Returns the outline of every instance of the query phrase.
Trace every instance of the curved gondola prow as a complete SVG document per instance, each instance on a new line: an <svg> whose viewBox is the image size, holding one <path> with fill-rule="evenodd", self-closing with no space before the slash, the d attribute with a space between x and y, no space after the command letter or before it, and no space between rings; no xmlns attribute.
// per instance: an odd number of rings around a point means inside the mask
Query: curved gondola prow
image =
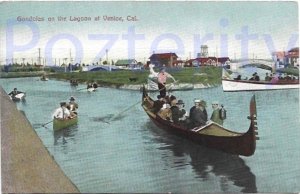
<svg viewBox="0 0 300 194"><path fill-rule="evenodd" d="M252 147L251 152L248 156L253 155L255 151L256 147L256 140L259 140L258 134L257 119L257 115L256 104L255 95L253 95L250 102L250 108L249 106L250 112L250 116L247 118L249 118L251 122L250 124L250 128L248 132L248 134L250 134L253 139L251 147Z"/></svg>

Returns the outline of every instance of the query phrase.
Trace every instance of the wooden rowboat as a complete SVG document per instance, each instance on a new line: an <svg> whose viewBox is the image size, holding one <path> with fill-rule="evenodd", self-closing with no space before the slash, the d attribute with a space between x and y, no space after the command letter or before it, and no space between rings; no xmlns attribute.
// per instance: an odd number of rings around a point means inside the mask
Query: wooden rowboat
<svg viewBox="0 0 300 194"><path fill-rule="evenodd" d="M143 90L142 107L149 117L158 127L176 134L183 137L187 138L197 143L205 146L211 148L220 150L229 153L236 155L250 156L254 154L256 147L256 139L260 139L256 135L257 131L256 112L256 107L255 96L253 96L250 102L250 116L247 118L250 119L250 126L248 130L244 133L235 132L225 128L215 123L211 123L202 127L198 127L191 129L186 128L188 127L179 126L168 120L164 119L159 115L152 112L150 103L146 100L144 100L148 94L146 90L144 86ZM151 98L148 99L153 101Z"/></svg>
<svg viewBox="0 0 300 194"><path fill-rule="evenodd" d="M62 119L54 118L53 121L53 130L56 131L67 128L76 124L77 124L78 120L78 116L77 116L75 117L74 117L70 119Z"/></svg>

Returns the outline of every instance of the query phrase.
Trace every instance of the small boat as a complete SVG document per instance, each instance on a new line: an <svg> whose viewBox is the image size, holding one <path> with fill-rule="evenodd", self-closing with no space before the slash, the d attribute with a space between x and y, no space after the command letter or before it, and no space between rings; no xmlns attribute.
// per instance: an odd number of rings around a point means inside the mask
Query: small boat
<svg viewBox="0 0 300 194"><path fill-rule="evenodd" d="M56 131L66 128L70 127L76 124L77 124L78 120L78 116L74 117L70 119L62 119L54 118L53 121L53 130Z"/></svg>
<svg viewBox="0 0 300 194"><path fill-rule="evenodd" d="M88 93L89 92L93 92L96 91L96 88L92 87L91 88L87 88Z"/></svg>
<svg viewBox="0 0 300 194"><path fill-rule="evenodd" d="M255 96L253 96L250 102L250 116L247 118L250 119L250 126L247 132L241 133L232 131L221 126L213 122L201 127L197 127L192 129L188 129L187 127L179 126L168 120L164 119L159 115L152 112L150 105L151 104L144 100L148 94L144 86L143 90L142 107L149 117L154 123L158 127L178 135L189 139L197 143L205 146L211 148L223 151L224 152L236 155L250 156L254 154L256 147L256 139L259 139L256 136L257 132L254 130L257 130L256 113L256 107ZM150 97L149 99L153 101Z"/></svg>
<svg viewBox="0 0 300 194"><path fill-rule="evenodd" d="M10 96L11 100L16 101L18 101L25 100L26 94L27 93L21 92L13 96Z"/></svg>
<svg viewBox="0 0 300 194"><path fill-rule="evenodd" d="M70 85L73 86L78 86L78 83L76 82L70 82Z"/></svg>
<svg viewBox="0 0 300 194"><path fill-rule="evenodd" d="M46 81L50 80L46 77L41 77L40 81L41 80L42 81Z"/></svg>
<svg viewBox="0 0 300 194"><path fill-rule="evenodd" d="M245 80L235 80L230 78L230 75L223 70L222 83L223 91L225 92L244 91L248 91L269 90L290 89L299 89L299 79L291 80L277 80L265 81Z"/></svg>

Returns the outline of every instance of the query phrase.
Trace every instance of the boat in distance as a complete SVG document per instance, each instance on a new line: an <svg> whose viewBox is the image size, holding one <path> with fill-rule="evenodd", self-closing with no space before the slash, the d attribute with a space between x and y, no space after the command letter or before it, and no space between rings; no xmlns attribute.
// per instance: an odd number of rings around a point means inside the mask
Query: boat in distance
<svg viewBox="0 0 300 194"><path fill-rule="evenodd" d="M78 116L75 116L75 117L68 119L63 119L53 118L53 130L56 131L70 127L77 124L78 120Z"/></svg>
<svg viewBox="0 0 300 194"><path fill-rule="evenodd" d="M250 121L250 126L248 130L243 133L235 132L225 128L224 127L213 122L201 127L196 127L192 129L185 127L177 125L170 121L162 118L159 114L155 114L151 109L151 104L147 101L149 100L153 100L148 94L144 86L143 90L142 101L142 106L144 110L149 117L156 126L165 130L173 133L177 135L191 140L201 145L235 155L250 156L254 154L256 147L256 140L260 138L256 137L257 133L256 106L255 96L253 95L250 102L250 116L247 117ZM148 96L148 100L146 100L144 99Z"/></svg>
<svg viewBox="0 0 300 194"><path fill-rule="evenodd" d="M273 90L294 89L299 89L300 87L299 83L299 79L291 79L287 80L283 79L278 79L278 77L274 77L269 81L265 81L259 80L261 81L252 80L232 79L228 72L224 69L223 68L222 77L222 84L223 90L224 92L245 91L250 91L269 90Z"/></svg>
<svg viewBox="0 0 300 194"><path fill-rule="evenodd" d="M242 91L250 91L267 90L271 90L290 89L300 89L299 80L279 80L275 82L269 81L264 81L244 80L233 80L224 78L223 77L222 82L223 91L227 92Z"/></svg>

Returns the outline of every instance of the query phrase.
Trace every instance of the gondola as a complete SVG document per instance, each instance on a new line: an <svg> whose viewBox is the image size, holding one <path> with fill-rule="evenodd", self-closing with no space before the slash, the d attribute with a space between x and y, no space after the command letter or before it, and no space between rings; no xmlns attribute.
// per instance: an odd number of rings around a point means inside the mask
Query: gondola
<svg viewBox="0 0 300 194"><path fill-rule="evenodd" d="M153 113L150 106L151 106L148 100L154 100L149 97L147 101L145 98L149 95L144 86L143 88L142 105L144 110L155 125L165 130L169 131L178 135L189 139L197 143L205 146L211 148L223 151L235 155L250 156L254 154L256 147L256 139L260 139L256 136L257 132L256 111L256 107L255 96L252 97L250 103L250 116L247 117L250 121L250 126L247 132L243 133L235 132L227 129L217 124L212 122L204 126L191 129L189 129L186 127L176 125L170 121L162 118L160 115Z"/></svg>
<svg viewBox="0 0 300 194"><path fill-rule="evenodd" d="M77 116L75 117L74 117L70 119L62 119L54 118L53 121L53 130L56 131L70 127L76 124L77 124L78 120L78 116Z"/></svg>

